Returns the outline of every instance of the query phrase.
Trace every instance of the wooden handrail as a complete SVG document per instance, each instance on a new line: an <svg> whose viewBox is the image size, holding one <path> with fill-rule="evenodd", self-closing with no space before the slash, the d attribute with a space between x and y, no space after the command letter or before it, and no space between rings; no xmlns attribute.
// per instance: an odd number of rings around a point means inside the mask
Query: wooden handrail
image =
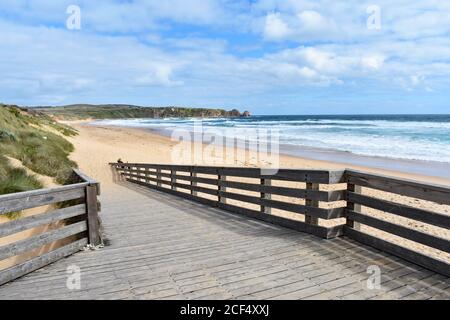
<svg viewBox="0 0 450 320"><path fill-rule="evenodd" d="M387 200L382 196L371 195L369 196L361 192L362 187L411 198L421 201L426 201L442 205L450 205L450 187L410 180L352 170L346 170L347 190L347 209L346 213L347 221L344 231L345 235L358 241L398 256L434 271L450 277L450 259L428 254L411 247L399 244L398 241L379 236L371 232L364 232L360 226L362 225L379 230L393 236L402 238L442 252L443 257L450 252L450 239L417 229L407 224L394 223L376 216L371 216L364 208L377 210L388 216L397 216L415 221L419 221L439 228L450 229L450 215L414 206Z"/></svg>
<svg viewBox="0 0 450 320"><path fill-rule="evenodd" d="M364 208L372 208L380 211L386 215L395 215L447 229L450 229L450 216L439 212L385 200L382 194L369 196L361 192L362 187L431 202L441 205L450 205L450 187L391 177L347 169L343 170L326 170L280 169L273 175L264 175L259 168L172 165L164 164L110 163L127 181L223 209L319 236L327 239L344 235L366 244L388 252L445 275L450 276L450 261L409 248L379 236L365 232L361 225L377 229L386 233L418 243L446 253L450 253L450 239L445 239L430 233L418 230L406 224L396 224L378 217L373 217L366 213ZM305 222L294 220L271 214L271 208L305 215ZM306 183L306 188L296 188L284 186L275 186L271 183L276 180ZM346 217L346 223L329 228L320 225L320 219L331 220ZM321 190L320 185L347 183L346 190L330 191ZM305 204L296 204L291 201L271 199L273 195L305 199ZM228 199L260 206L260 210L249 209L244 206L227 203ZM261 179L256 183L227 180L226 176ZM331 209L324 208L319 204L345 200L347 204L335 206ZM239 191L258 192L258 196L243 194ZM238 190L230 192L227 188ZM218 197L214 201L210 196ZM199 174L208 175L200 178Z"/></svg>
<svg viewBox="0 0 450 320"><path fill-rule="evenodd" d="M254 218L275 223L298 230L302 230L324 238L333 238L343 234L343 224L338 224L333 227L320 226L319 219L331 220L344 217L345 212L343 205L332 209L320 207L321 203L335 202L345 199L345 191L326 191L320 190L319 186L326 184L335 184L343 182L343 171L313 170L280 169L272 175L268 175L258 168L221 167L217 166L196 166L128 163L111 163L127 180L138 184L230 211L248 215ZM304 221L291 219L271 214L270 209L275 209L302 214L313 217ZM304 189L277 186L270 183L276 180L307 183ZM306 204L296 204L281 200L273 199L272 195L304 199ZM260 207L259 211L232 204L228 200L250 203ZM257 183L240 182L227 179L229 177L257 178ZM260 195L246 195L230 189L254 192ZM315 189L307 187L309 183L317 185ZM198 177L199 174L209 175L214 177ZM214 196L216 201L204 196Z"/></svg>
<svg viewBox="0 0 450 320"><path fill-rule="evenodd" d="M0 197L0 215L48 205L64 204L50 212L18 219L0 224L0 237L6 237L27 230L61 221L63 226L53 230L48 230L43 233L0 246L0 260L4 260L42 247L64 239L71 239L70 243L51 251L38 254L37 256L0 271L0 285L10 281L49 264L55 261L78 251L88 244L96 246L101 244L101 240L99 228L98 207L97 197L100 184L78 170L74 170L74 175L71 179L74 183L59 187L2 195Z"/></svg>

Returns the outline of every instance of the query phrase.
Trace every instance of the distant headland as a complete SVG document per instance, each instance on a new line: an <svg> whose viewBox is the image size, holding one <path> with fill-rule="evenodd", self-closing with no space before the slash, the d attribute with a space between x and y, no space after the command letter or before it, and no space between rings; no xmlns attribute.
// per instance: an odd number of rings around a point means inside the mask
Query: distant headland
<svg viewBox="0 0 450 320"><path fill-rule="evenodd" d="M181 118L193 117L197 118L244 117L249 117L250 113L247 111L241 112L235 108L231 110L207 108L197 108L170 106L166 107L146 107L133 105L115 104L101 105L79 104L54 107L47 106L43 107L34 107L29 109L42 112L59 120L73 120L96 119L110 119L133 118L168 118L172 117Z"/></svg>

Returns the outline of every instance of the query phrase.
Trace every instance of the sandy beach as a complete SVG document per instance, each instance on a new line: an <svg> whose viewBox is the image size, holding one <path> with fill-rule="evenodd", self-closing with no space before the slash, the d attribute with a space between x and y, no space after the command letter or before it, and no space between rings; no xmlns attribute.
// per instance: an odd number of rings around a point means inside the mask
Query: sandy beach
<svg viewBox="0 0 450 320"><path fill-rule="evenodd" d="M200 164L190 161L183 161L172 156L172 152L178 142L172 141L169 137L142 129L112 126L94 126L85 121L65 122L78 130L80 134L70 140L77 147L71 158L77 162L84 171L99 180L104 184L108 184L112 182L110 171L106 164L115 161L120 158L126 162L173 164ZM336 162L310 159L280 154L279 159L279 168L318 169L342 169L347 168L409 179L450 186L450 179L442 177L429 176L381 169ZM219 157L211 157L205 161L212 166L224 165L224 161ZM254 161L237 161L232 165L244 167L256 165ZM256 158L256 152L249 151L251 157Z"/></svg>
<svg viewBox="0 0 450 320"><path fill-rule="evenodd" d="M103 189L117 187L113 181L111 170L107 163L113 162L120 158L125 162L165 164L200 164L189 161L184 161L173 156L174 148L180 147L179 142L173 141L168 137L147 130L123 127L94 126L85 121L68 123L79 131L79 135L70 139L75 146L75 152L71 155L72 159L78 163L81 170L101 183ZM279 164L280 168L329 169L341 169L348 168L442 185L450 185L450 179L412 174L334 162L280 155ZM397 216L391 215L372 209L364 208L362 212L396 223L405 224L418 230L438 235L444 238L450 237L450 232L447 230ZM431 210L450 215L450 207L379 191L363 188L363 194L382 196L387 200ZM400 242L404 245L446 260L450 261L450 255L445 253L368 227L362 226L362 230L396 242ZM271 214L278 214L302 221L305 216L273 210ZM207 161L207 165L216 166L224 165L222 158L211 156ZM232 165L244 167L258 166L253 161L237 161ZM320 225L329 226L331 222L320 219ZM247 160L258 156L250 150ZM302 204L305 200L297 199L291 199L292 202ZM292 184L288 186L305 187L300 183ZM333 223L344 223L342 219ZM248 204L249 208L254 205ZM263 162L259 166L264 166ZM281 183L286 185L286 181ZM204 160L201 164L205 165Z"/></svg>
<svg viewBox="0 0 450 320"><path fill-rule="evenodd" d="M123 127L94 126L85 121L67 123L79 131L79 135L69 138L76 148L70 157L78 163L80 169L89 176L99 181L103 190L112 191L119 186L113 181L113 175L108 163L113 162L120 158L125 162L164 164L195 164L217 166L225 165L229 166L230 162L225 163L222 157L211 155L198 163L187 159L177 158L175 148L179 148L183 142L173 141L168 137L147 130ZM278 160L280 168L315 169L341 169L348 168L437 184L450 185L450 179L435 177L378 169L335 162L316 160L285 155L280 155ZM450 238L450 231L401 217L384 213L373 209L363 208L364 213L395 223L406 225L411 228L439 236L443 238ZM401 203L445 214L450 215L450 207L379 191L363 188L364 194L382 197L389 201ZM445 253L362 225L362 230L426 253L444 260L450 261L450 254ZM252 160L258 157L255 152L249 151L246 160L237 160L230 165L244 167L260 167L266 164L264 159L260 164ZM2 243L8 243L41 233L42 229L33 229L23 233L2 239ZM3 261L0 267L2 269L36 254L39 252L31 253ZM279 210L273 209L272 214L279 215L304 222L304 216ZM274 185L304 188L304 183L276 181ZM325 226L345 223L345 219L337 219L330 221L320 219L319 224ZM46 207L39 210L30 210L25 213L26 216L51 210ZM49 177L40 177L47 187L55 186ZM304 200L300 199L288 198L293 203L304 204ZM287 197L273 196L272 199L286 201ZM343 185L321 186L321 188L338 188ZM54 245L41 249L41 253L52 249ZM246 204L247 208L256 209L256 205ZM326 207L334 203L324 203L320 205ZM44 227L51 229L58 225L50 225ZM190 144L185 144L182 148L191 148ZM236 150L227 150L227 152L239 152ZM192 142L198 146L199 142ZM236 182L243 179L236 178ZM255 195L248 191L248 195ZM232 205L234 200L229 200Z"/></svg>

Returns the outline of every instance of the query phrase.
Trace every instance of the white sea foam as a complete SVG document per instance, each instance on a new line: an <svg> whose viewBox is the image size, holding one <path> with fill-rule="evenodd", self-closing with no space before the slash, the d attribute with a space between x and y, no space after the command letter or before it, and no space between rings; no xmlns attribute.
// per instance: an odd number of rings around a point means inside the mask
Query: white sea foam
<svg viewBox="0 0 450 320"><path fill-rule="evenodd" d="M394 119L374 119L361 117L354 119L331 118L323 119L316 117L305 117L287 116L285 117L274 117L203 119L201 123L204 130L213 128L227 134L227 129L233 128L233 135L244 135L246 130L253 130L259 128L278 129L280 136L280 144L301 147L323 148L348 152L361 155L444 162L450 163L450 122L447 117L444 122L432 117L430 121L418 121L417 116L398 120ZM199 119L168 119L124 119L100 121L96 124L119 126L138 127L169 131L175 128L183 128L192 131L194 123Z"/></svg>

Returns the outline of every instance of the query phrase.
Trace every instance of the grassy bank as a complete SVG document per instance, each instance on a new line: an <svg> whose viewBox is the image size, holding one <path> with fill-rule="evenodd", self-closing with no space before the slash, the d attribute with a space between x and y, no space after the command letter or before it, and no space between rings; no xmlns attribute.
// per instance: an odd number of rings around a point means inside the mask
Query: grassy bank
<svg viewBox="0 0 450 320"><path fill-rule="evenodd" d="M0 183L0 194L22 191L43 187L37 179L29 175L22 169L13 168L8 162L8 160L5 156L9 156L18 160L26 167L37 173L55 178L56 182L62 184L71 173L71 169L77 165L67 157L73 151L74 146L64 138L78 134L74 129L56 122L49 116L39 112L31 111L14 106L0 104L0 156L0 170L1 174Z"/></svg>

